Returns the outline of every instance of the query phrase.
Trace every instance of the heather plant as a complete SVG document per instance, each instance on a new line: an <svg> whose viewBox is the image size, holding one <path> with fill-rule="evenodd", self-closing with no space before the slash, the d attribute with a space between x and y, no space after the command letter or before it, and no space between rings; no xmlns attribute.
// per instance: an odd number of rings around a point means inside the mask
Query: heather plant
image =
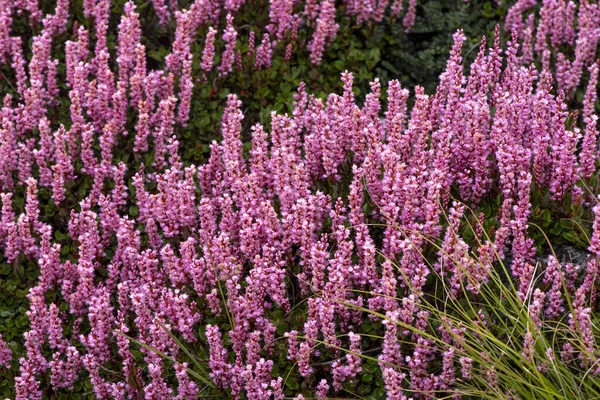
<svg viewBox="0 0 600 400"><path fill-rule="evenodd" d="M10 377L0 383L16 399L61 398L73 391L84 397L107 398L189 399L204 396L261 399L308 395L326 396L429 397L444 393L480 396L504 395L511 380L522 376L509 369L522 355L528 369L539 358L537 342L561 354L559 371L533 373L545 394L572 387L560 379L575 379L577 365L595 375L594 313L600 209L596 208L596 66L591 62L580 122L570 96L561 86L559 68L546 61L537 69L525 44L514 34L504 45L499 25L469 60L465 32L457 31L439 83L430 95L421 85L411 90L398 79L372 79L364 96L357 96L362 82L380 62L381 54L362 60L358 75L343 71L341 94L331 93L319 69L344 44L344 32L365 29L376 34L387 21L404 35L419 27L418 11L437 2L409 3L401 15L401 2L345 2L341 9L333 3L269 1L268 13L242 29L255 10L244 2L193 2L178 10L175 3L156 1L142 5L101 0L73 8L62 0L49 10L36 8L36 2L8 4L3 19L3 103L0 111L1 275L10 277L2 290L16 294L1 311L0 363ZM560 240L590 247L586 266L564 265L556 257L539 264L543 250ZM308 79L293 93L281 83L276 107L270 107L264 91L283 69ZM205 154L195 143L203 116L218 114L220 141L211 141ZM441 342L434 332L446 323L465 324L467 345L450 338L461 333L442 329ZM268 123L244 106L245 97L259 98ZM467 377L475 376L472 387L457 381L455 363L458 356ZM517 395L542 394L530 381L514 387ZM462 224L465 205L475 211L468 230ZM593 394L593 383L586 383L574 393ZM475 301L483 310L475 317L470 311ZM343 69L355 48L334 68ZM507 302L495 309L496 292ZM521 347L494 348L505 341ZM539 219L542 230L531 229Z"/></svg>

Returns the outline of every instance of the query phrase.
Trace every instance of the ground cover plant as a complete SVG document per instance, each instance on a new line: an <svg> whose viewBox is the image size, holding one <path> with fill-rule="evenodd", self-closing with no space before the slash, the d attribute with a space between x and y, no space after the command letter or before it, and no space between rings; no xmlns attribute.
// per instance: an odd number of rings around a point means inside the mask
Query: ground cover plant
<svg viewBox="0 0 600 400"><path fill-rule="evenodd" d="M0 111L0 394L16 399L109 398L121 399L446 398L598 398L597 296L600 249L600 206L598 202L597 86L600 9L595 1L425 1L262 1L128 2L59 0L55 2L0 1L0 66L3 101Z"/></svg>

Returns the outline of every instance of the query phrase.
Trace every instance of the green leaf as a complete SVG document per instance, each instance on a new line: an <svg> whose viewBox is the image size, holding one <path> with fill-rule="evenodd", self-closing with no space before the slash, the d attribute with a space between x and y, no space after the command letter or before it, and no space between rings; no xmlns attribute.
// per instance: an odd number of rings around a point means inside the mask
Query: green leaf
<svg viewBox="0 0 600 400"><path fill-rule="evenodd" d="M284 82L280 84L280 90L282 94L286 94L290 92L291 90L291 88L289 84Z"/></svg>
<svg viewBox="0 0 600 400"><path fill-rule="evenodd" d="M562 235L568 242L573 243L577 243L578 241L578 236L572 231L564 231Z"/></svg>
<svg viewBox="0 0 600 400"><path fill-rule="evenodd" d="M10 274L12 270L9 264L3 263L1 264L0 265L0 275L8 275Z"/></svg>
<svg viewBox="0 0 600 400"><path fill-rule="evenodd" d="M287 387L293 390L298 389L299 386L298 383L294 377L291 377L287 379L286 384Z"/></svg>
<svg viewBox="0 0 600 400"><path fill-rule="evenodd" d="M368 52L367 64L369 68L369 69L373 69L376 64L381 60L381 52L379 48L375 47Z"/></svg>
<svg viewBox="0 0 600 400"><path fill-rule="evenodd" d="M161 47L157 50L152 50L148 52L148 57L149 57L154 60L159 62L162 63L164 59L169 52L166 48L162 47Z"/></svg>
<svg viewBox="0 0 600 400"><path fill-rule="evenodd" d="M344 61L342 60L337 60L333 62L332 65L337 71L342 71L345 69L346 65Z"/></svg>
<svg viewBox="0 0 600 400"><path fill-rule="evenodd" d="M370 321L366 321L361 325L361 329L365 332L367 332L367 333L371 331L373 327L371 322Z"/></svg>
<svg viewBox="0 0 600 400"><path fill-rule="evenodd" d="M18 317L15 322L16 322L16 326L20 328L26 327L29 323L29 319L28 319L27 315L23 315L19 317Z"/></svg>

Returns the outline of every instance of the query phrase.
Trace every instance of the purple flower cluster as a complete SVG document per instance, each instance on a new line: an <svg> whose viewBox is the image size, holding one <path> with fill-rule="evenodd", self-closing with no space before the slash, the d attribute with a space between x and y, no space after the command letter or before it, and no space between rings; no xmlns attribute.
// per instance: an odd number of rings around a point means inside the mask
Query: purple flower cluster
<svg viewBox="0 0 600 400"><path fill-rule="evenodd" d="M505 29L517 36L524 46L521 59L524 64L529 64L535 54L544 59L552 53L556 69L555 80L559 89L567 93L573 92L581 82L585 69L589 68L596 60L596 53L600 36L600 8L597 3L588 1L578 2L570 0L519 0L509 8L505 23ZM538 23L534 25L535 16L539 18ZM523 21L527 12L529 17Z"/></svg>
<svg viewBox="0 0 600 400"><path fill-rule="evenodd" d="M106 42L110 1L85 2L93 32L81 26L75 40L66 42L66 79L71 115L62 125L48 119L57 89L57 68L51 49L64 24L66 2L59 1L54 15L46 17L43 31L33 39L31 58L24 56L21 38L10 36L10 19L0 13L9 45L0 46L0 61L9 63L15 74L17 96L5 96L0 113L0 248L10 263L25 259L35 261L41 270L38 284L29 290L29 330L25 335L26 356L19 360L19 374L15 381L18 399L41 399L41 377L48 373L53 389L70 388L85 372L98 398L196 399L199 390L183 361L175 366L176 388L168 377L169 364L157 353L141 348L146 374L141 374L132 343L122 332L174 359L184 360L179 347L163 326L189 343L196 342L198 329L205 331L211 380L234 397L283 399L283 378L276 375L275 338L286 337L287 355L306 378L319 372L314 362L325 353L334 357L329 375L315 386L319 399L339 390L361 372L362 338L357 329L365 320L361 308L387 316L379 363L389 398L404 399L407 389L428 398L455 385L458 365L464 380L474 376L473 359L457 355L459 327L445 327L445 346L439 346L427 335L400 328L401 323L425 333L431 323L420 299L434 270L447 280L452 297L477 294L489 278L495 253L503 260L510 246L511 271L536 327L543 318L557 318L565 312L563 282L576 294L569 320L571 331L584 345L578 356L583 366L595 365L590 301L595 302L600 241L600 208L596 206L590 257L582 284L554 258L549 259L541 288L535 289L535 248L527 226L532 213L531 186L548 187L548 197L560 201L570 194L577 201L588 200L577 183L595 172L596 141L595 88L599 66L593 63L583 111L586 127L583 150L577 155L580 131L569 126L564 92L579 84L576 70L590 64L588 42L595 8L580 6L578 31L573 29L574 11L568 2L545 2L536 38L548 39L541 52L575 42L578 54L572 66L553 75L545 64L541 71L525 63L531 52L515 33L503 58L498 30L492 46L487 49L485 37L467 78L460 49L467 38L458 30L445 70L433 95L417 86L413 108L408 108L409 91L394 80L387 85L387 103L382 103L382 83L373 81L362 105L354 98L352 73L342 73L343 92L319 100L300 85L291 114L272 113L270 132L259 124L253 126L250 157L244 157L242 105L236 95L229 94L221 123L222 142L213 142L207 164L185 166L180 157L177 128L187 122L194 85L191 46L198 26L215 22L221 9L212 2L197 1L187 10L175 11L172 3L152 1L163 25L175 15L175 39L164 70L148 70L136 7L128 1L119 26L117 56L113 61ZM293 14L293 1L270 1L270 24L259 45L250 49L257 69L270 67L273 47L297 30L301 16ZM470 248L460 230L465 206L451 201L453 192L474 208L488 195L499 193L501 206L493 242L478 228L476 248ZM335 2L306 2L304 15L316 29L308 45L313 63L319 63L337 31ZM225 76L239 63L235 14L244 1L225 1L227 24L221 36L225 47L217 70ZM306 302L306 314L298 328L280 336L272 311L290 312L297 299L296 287ZM389 2L347 1L348 13L364 21L380 21ZM70 212L67 226L51 226L41 217L41 189L51 194L52 206ZM117 159L116 152L132 134L135 154L145 161L137 170ZM200 67L206 75L213 69L217 29L209 28ZM69 189L82 179L92 184L77 206L70 205ZM535 1L519 1L506 21L518 31L521 13L535 5ZM350 182L348 198L321 191L323 181L340 188ZM524 337L524 359L531 361L537 327ZM432 269L423 257L432 242L441 243ZM9 366L13 355L0 336L0 365ZM104 371L108 362L120 361L119 379L108 379ZM403 23L407 29L414 23L416 2L411 0ZM24 210L12 198L19 188L26 194ZM69 257L61 257L65 234L72 245ZM227 320L227 327L206 322L207 318ZM57 293L68 307L64 311L51 293ZM33 19L42 17L32 4L28 10ZM494 368L485 371L492 382L498 378ZM381 241L371 226L383 226ZM127 123L129 114L135 116L135 129ZM401 1L391 5L399 13ZM552 89L556 78L559 95Z"/></svg>

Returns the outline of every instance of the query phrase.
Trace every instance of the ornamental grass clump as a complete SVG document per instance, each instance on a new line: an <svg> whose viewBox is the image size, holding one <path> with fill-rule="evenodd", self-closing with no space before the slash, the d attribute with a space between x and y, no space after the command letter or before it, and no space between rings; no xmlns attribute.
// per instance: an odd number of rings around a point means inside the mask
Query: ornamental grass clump
<svg viewBox="0 0 600 400"><path fill-rule="evenodd" d="M433 265L431 283L435 289L420 296L400 297L381 293L384 302L394 307L376 311L347 302L341 302L348 308L361 312L382 323L384 335L363 334L363 339L376 340L382 345L378 360L388 397L396 399L419 398L480 398L533 399L545 396L563 399L597 397L600 389L596 378L600 353L591 316L596 297L589 283L596 280L596 255L589 258L585 275L571 283L564 272L570 268L558 262L552 248L547 260L538 262L534 280L524 297L497 253L482 258L480 250L487 243L477 239L472 249L447 251L445 247L435 242L430 243L438 252L438 269ZM483 228L471 225L477 215L463 215L466 206L456 203L447 217L448 224L443 242L464 243L460 231ZM454 286L443 270L460 271L464 281ZM488 282L482 283L474 272L474 266L488 270ZM384 268L392 268L401 274L401 267L386 260ZM371 358L352 351L367 363ZM328 342L319 341L315 348L326 347ZM415 317L415 323L405 317L407 313ZM415 292L409 286L406 292ZM356 291L364 296L370 293ZM484 234L485 241L491 239Z"/></svg>

